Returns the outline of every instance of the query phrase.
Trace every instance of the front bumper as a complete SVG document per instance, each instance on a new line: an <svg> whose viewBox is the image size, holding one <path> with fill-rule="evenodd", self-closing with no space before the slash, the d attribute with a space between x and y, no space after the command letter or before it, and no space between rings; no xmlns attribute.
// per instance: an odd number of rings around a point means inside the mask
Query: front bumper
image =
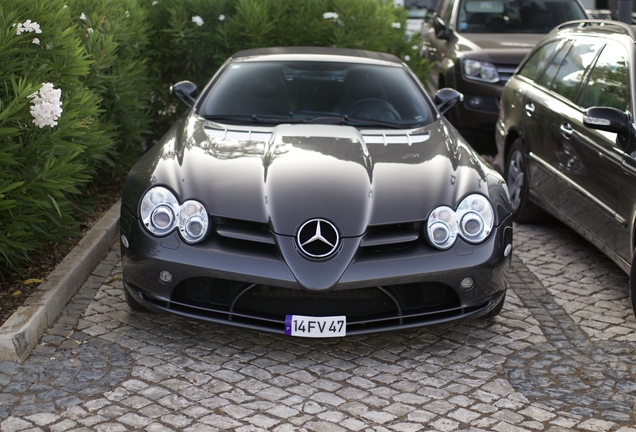
<svg viewBox="0 0 636 432"><path fill-rule="evenodd" d="M347 335L410 328L476 318L488 313L502 300L507 288L507 272L510 264L512 237L512 222L509 216L482 245L473 246L460 240L448 251L438 251L420 240L396 248L363 250L350 264L332 291L316 293L303 291L282 257L278 246L230 240L214 235L197 245L189 245L181 241L176 233L160 239L149 235L131 213L122 207L121 231L129 246L122 246L123 274L126 288L138 302L150 309L186 317L252 329L283 333L286 314L317 316L347 315ZM170 272L171 281L162 281L158 275L163 271ZM461 288L467 278L472 278L472 285ZM277 238L280 243L288 238Z"/></svg>

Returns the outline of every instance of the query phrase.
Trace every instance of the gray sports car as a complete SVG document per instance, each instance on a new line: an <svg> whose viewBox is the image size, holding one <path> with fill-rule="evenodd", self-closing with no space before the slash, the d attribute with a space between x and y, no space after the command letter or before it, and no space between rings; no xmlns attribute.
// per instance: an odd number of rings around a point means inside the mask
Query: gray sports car
<svg viewBox="0 0 636 432"><path fill-rule="evenodd" d="M511 206L505 181L477 155L441 114L463 98L455 90L441 89L432 102L411 70L395 56L359 50L297 47L244 50L228 59L200 94L195 85L184 81L173 86L173 92L190 107L169 131L132 169L124 186L121 211L121 239L126 300L133 310L153 310L224 324L307 337L330 337L416 327L498 314L504 304L512 244Z"/></svg>

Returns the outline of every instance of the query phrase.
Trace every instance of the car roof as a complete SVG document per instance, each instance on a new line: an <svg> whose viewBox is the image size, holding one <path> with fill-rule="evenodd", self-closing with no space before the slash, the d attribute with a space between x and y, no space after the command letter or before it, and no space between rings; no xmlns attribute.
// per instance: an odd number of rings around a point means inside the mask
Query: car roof
<svg viewBox="0 0 636 432"><path fill-rule="evenodd" d="M316 47L269 47L243 50L238 52L231 56L230 60L248 61L271 60L310 60L337 61L341 62L345 61L384 64L388 63L401 65L402 61L397 57L391 54L363 50L344 48Z"/></svg>
<svg viewBox="0 0 636 432"><path fill-rule="evenodd" d="M553 29L553 33L562 34L597 35L607 36L608 35L617 35L628 36L634 42L636 42L636 29L630 25L619 21L599 20L578 20L576 21L571 21L560 24Z"/></svg>

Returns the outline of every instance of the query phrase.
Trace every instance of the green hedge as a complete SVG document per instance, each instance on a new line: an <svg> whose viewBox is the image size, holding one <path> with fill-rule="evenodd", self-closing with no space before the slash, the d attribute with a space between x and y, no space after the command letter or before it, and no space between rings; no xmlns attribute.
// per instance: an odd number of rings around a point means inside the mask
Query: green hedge
<svg viewBox="0 0 636 432"><path fill-rule="evenodd" d="M68 196L80 193L80 186L89 181L96 168L108 160L105 153L113 144L106 135L98 118L98 97L82 83L89 72L90 62L71 22L68 9L62 0L4 0L0 12L0 139L2 143L0 150L0 271L15 270L28 259L28 252L38 248L48 240L58 241L73 234L73 208ZM51 83L54 88L61 91L62 112L55 125L37 126L31 113L35 99L29 96L42 89L44 83ZM22 25L30 21L39 24L39 32L27 31L17 34Z"/></svg>
<svg viewBox="0 0 636 432"><path fill-rule="evenodd" d="M239 50L267 46L334 46L389 52L405 60L422 80L427 75L428 63L417 56L418 38L405 39L406 15L405 9L394 8L390 0L74 0L4 0L0 9L0 192L0 280L28 263L30 251L40 248L47 241L61 242L76 233L75 217L86 185L92 182L103 182L126 172L149 145L163 134L183 108L169 93L170 85L182 80L191 80L202 88L228 56ZM58 90L62 113L46 119L40 115L34 124L34 114L46 112L44 102L56 101Z"/></svg>

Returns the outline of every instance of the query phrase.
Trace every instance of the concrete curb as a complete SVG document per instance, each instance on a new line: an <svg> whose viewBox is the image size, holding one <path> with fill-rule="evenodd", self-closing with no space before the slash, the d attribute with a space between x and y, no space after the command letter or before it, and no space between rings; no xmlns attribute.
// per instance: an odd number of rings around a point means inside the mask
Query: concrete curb
<svg viewBox="0 0 636 432"><path fill-rule="evenodd" d="M39 287L37 292L31 295L24 305L18 308L0 328L0 360L7 360L22 363L37 344L42 336L57 320L66 304L71 300L84 282L106 254L119 235L120 200L98 221L98 222L56 267Z"/></svg>

